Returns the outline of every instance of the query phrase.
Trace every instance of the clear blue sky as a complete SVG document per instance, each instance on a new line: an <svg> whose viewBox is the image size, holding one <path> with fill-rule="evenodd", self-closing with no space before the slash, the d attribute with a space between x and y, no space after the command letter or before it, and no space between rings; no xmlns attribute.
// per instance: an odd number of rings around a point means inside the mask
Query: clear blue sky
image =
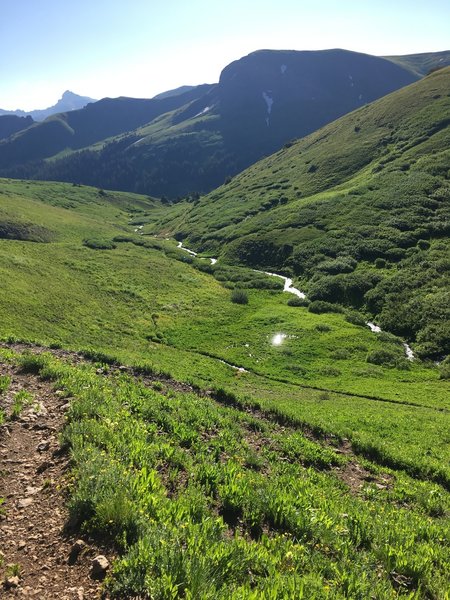
<svg viewBox="0 0 450 600"><path fill-rule="evenodd" d="M307 50L339 47L378 55L399 54L445 50L450 48L450 0L237 0L124 0L0 0L0 109L43 108L55 103L65 89L96 98L120 96L148 97L180 85L217 81L222 68L233 60L260 48Z"/></svg>

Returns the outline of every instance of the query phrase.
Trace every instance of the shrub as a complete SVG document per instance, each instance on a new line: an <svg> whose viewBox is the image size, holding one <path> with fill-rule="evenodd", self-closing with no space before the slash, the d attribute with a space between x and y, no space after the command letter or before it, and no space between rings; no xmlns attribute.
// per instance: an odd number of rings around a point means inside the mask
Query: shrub
<svg viewBox="0 0 450 600"><path fill-rule="evenodd" d="M364 326L366 325L366 321L364 317L359 312L355 311L348 311L345 318L347 322L359 326Z"/></svg>
<svg viewBox="0 0 450 600"><path fill-rule="evenodd" d="M315 300L309 304L308 311L312 313L318 314L325 313L342 313L343 311L342 307L338 305L328 302L320 300Z"/></svg>
<svg viewBox="0 0 450 600"><path fill-rule="evenodd" d="M231 296L231 300L233 303L240 304L248 304L248 297L246 293L242 290L238 290L236 289L232 291Z"/></svg>
<svg viewBox="0 0 450 600"><path fill-rule="evenodd" d="M350 257L340 258L333 260L327 260L318 264L317 269L326 273L333 275L341 273L348 273L353 272L357 264L357 263L354 259Z"/></svg>
<svg viewBox="0 0 450 600"><path fill-rule="evenodd" d="M338 369L334 367L323 367L325 368L321 369L320 374L327 377L337 377L341 375L341 371Z"/></svg>
<svg viewBox="0 0 450 600"><path fill-rule="evenodd" d="M387 250L385 254L387 259L393 262L397 262L401 260L405 257L407 251L403 248L394 247Z"/></svg>
<svg viewBox="0 0 450 600"><path fill-rule="evenodd" d="M301 298L297 296L295 296L291 298L287 301L288 306L297 307L304 307L309 306L310 302L307 298Z"/></svg>
<svg viewBox="0 0 450 600"><path fill-rule="evenodd" d="M382 258L377 258L375 261L375 267L379 269L386 268L386 260Z"/></svg>
<svg viewBox="0 0 450 600"><path fill-rule="evenodd" d="M446 380L450 379L450 356L448 356L439 366L439 378L445 380Z"/></svg>
<svg viewBox="0 0 450 600"><path fill-rule="evenodd" d="M86 239L83 241L83 245L92 249L101 250L106 250L115 249L116 245L113 241L109 240L95 239Z"/></svg>
<svg viewBox="0 0 450 600"><path fill-rule="evenodd" d="M332 330L332 327L326 324L319 324L314 328L319 332L324 333L328 332Z"/></svg>
<svg viewBox="0 0 450 600"><path fill-rule="evenodd" d="M426 250L430 248L430 243L428 240L420 239L417 243L417 247L422 250Z"/></svg>
<svg viewBox="0 0 450 600"><path fill-rule="evenodd" d="M392 367L396 366L398 357L397 358L397 354L389 350L384 349L380 350L375 350L369 353L366 360L369 363L382 366L387 366Z"/></svg>

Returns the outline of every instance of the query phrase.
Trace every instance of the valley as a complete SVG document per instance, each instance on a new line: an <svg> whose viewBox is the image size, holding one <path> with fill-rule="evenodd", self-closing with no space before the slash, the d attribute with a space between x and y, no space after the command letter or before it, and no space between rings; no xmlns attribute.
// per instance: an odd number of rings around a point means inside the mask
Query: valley
<svg viewBox="0 0 450 600"><path fill-rule="evenodd" d="M0 327L1 567L5 597L81 598L292 599L446 599L450 568L450 366L449 361L450 67L423 77L417 57L410 59L408 85L336 119L328 118L318 130L279 146L277 151L237 172L206 194L189 193L178 201L96 185L28 179L27 171L0 179ZM98 123L98 131L113 136L124 123L134 130L121 140L136 147L165 138L169 126L177 139L186 135L186 120L200 122L198 143L203 153L217 151L216 114L205 110L218 88L205 86L146 101L100 101L82 110L96 112L101 102L124 121L106 118ZM103 156L122 141L97 139L81 117L68 114L40 124L78 140L100 145L88 152ZM77 154L58 145L59 133L48 143L67 158L32 154L43 151L38 133L17 134L0 148L9 161L22 143L45 170ZM276 55L277 76L284 77L298 57L283 56L284 72ZM265 118L275 119L277 105L262 98ZM93 573L92 561L98 554L108 557L108 566ZM123 164L113 158L104 167L117 174ZM236 83L241 63L224 71ZM49 516L49 502L57 502L58 518ZM42 525L44 518L52 519L47 532Z"/></svg>

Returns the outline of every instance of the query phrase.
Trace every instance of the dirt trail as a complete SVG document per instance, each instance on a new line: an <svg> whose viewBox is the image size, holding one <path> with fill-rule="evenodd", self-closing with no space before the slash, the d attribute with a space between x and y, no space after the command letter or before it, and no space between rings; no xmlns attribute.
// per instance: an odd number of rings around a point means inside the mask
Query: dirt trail
<svg viewBox="0 0 450 600"><path fill-rule="evenodd" d="M31 395L16 419L8 419L0 429L0 494L5 500L0 518L0 551L2 555L0 598L38 598L42 600L85 600L99 598L101 582L91 577L92 559L98 555L105 553L84 537L85 545L78 554L73 549L78 536L65 533L68 516L66 501L68 456L61 451L58 438L64 424L67 399L49 384L32 375L20 373L16 367L0 364L0 375L11 376L11 383L7 391L0 396L1 407L7 415L11 414L17 392L24 391Z"/></svg>

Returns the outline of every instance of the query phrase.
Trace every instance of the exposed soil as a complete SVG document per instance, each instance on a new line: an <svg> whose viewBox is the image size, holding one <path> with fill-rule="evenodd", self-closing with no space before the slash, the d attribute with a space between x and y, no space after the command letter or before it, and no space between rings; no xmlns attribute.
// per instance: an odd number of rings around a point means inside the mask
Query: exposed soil
<svg viewBox="0 0 450 600"><path fill-rule="evenodd" d="M11 376L11 383L7 391L1 395L1 407L7 415L11 415L15 394L23 389L33 396L15 419L8 419L0 429L0 495L6 499L0 519L0 550L2 555L0 596L6 598L34 597L44 600L77 600L100 598L101 581L91 576L93 558L106 553L84 537L85 546L72 550L78 537L65 531L68 520L68 511L66 507L68 479L67 474L68 456L60 449L58 436L64 423L67 400L62 393L33 375L20 373L15 366L0 364L0 375Z"/></svg>
<svg viewBox="0 0 450 600"><path fill-rule="evenodd" d="M392 487L394 478L393 475L386 473L376 475L372 473L365 468L357 461L353 452L349 440L343 439L340 448L336 451L347 456L351 459L342 465L333 469L338 478L342 480L350 489L351 493L355 494L359 493L364 486L369 483L380 489L388 489Z"/></svg>

